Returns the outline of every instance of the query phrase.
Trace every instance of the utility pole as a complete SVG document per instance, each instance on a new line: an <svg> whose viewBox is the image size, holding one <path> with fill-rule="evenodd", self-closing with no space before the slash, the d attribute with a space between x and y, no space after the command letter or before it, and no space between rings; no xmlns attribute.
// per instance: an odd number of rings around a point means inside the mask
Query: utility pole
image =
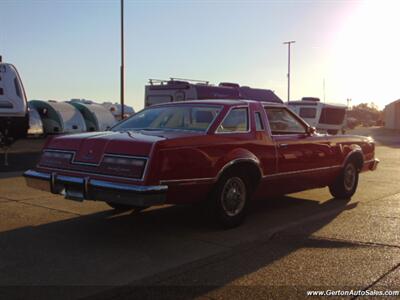
<svg viewBox="0 0 400 300"><path fill-rule="evenodd" d="M347 109L350 110L351 108L351 103L352 99L351 98L347 98Z"/></svg>
<svg viewBox="0 0 400 300"><path fill-rule="evenodd" d="M121 114L121 120L124 119L124 0L120 0L121 16L121 56L120 77L120 94Z"/></svg>
<svg viewBox="0 0 400 300"><path fill-rule="evenodd" d="M288 41L283 43L288 45L288 71L287 75L288 83L288 93L287 100L289 103L290 99L290 66L291 50L291 44L296 42L294 41Z"/></svg>

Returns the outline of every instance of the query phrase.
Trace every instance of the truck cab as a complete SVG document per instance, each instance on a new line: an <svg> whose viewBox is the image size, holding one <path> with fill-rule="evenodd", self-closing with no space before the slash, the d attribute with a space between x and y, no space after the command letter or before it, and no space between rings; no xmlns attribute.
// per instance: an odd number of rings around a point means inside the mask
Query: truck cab
<svg viewBox="0 0 400 300"><path fill-rule="evenodd" d="M145 88L145 107L157 104L192 100L217 99L249 99L259 101L278 103L284 103L272 90L253 88L246 86L241 86L236 83L222 82L217 85L213 85L206 81L186 79L176 78L171 78L167 80L150 79L148 84Z"/></svg>

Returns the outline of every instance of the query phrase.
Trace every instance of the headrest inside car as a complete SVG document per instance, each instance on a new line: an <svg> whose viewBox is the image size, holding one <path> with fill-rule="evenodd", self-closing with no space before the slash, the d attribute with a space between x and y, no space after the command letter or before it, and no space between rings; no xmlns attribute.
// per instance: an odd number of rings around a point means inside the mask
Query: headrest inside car
<svg viewBox="0 0 400 300"><path fill-rule="evenodd" d="M213 120L213 116L211 112L209 111L197 111L195 115L196 121L198 123L209 123Z"/></svg>

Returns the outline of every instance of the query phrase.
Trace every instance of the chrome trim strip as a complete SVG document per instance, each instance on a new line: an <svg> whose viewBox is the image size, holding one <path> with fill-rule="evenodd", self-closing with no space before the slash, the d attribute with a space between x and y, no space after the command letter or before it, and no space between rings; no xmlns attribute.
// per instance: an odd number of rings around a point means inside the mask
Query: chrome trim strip
<svg viewBox="0 0 400 300"><path fill-rule="evenodd" d="M161 179L160 184L165 184L184 183L188 183L192 182L194 183L198 182L209 181L213 182L215 181L215 177L209 177L207 178L198 178L182 179L166 180L162 180Z"/></svg>
<svg viewBox="0 0 400 300"><path fill-rule="evenodd" d="M259 161L253 158L237 158L239 159L235 159L225 164L220 170L215 178L216 178L215 181L219 180L220 177L225 170L229 167L237 163L244 162L250 162L256 164L260 172L261 177L263 177L263 171L260 166Z"/></svg>
<svg viewBox="0 0 400 300"><path fill-rule="evenodd" d="M234 164L233 160L231 162L225 165L220 171L216 177L202 178L181 179L169 180L163 180L159 182L163 184L176 183L181 183L192 182L207 181L216 182L219 178L220 176L226 168ZM339 165L325 167L309 169L297 171L284 172L267 175L262 175L262 179L272 178L274 177L292 175L304 173L308 173L327 170L340 168L343 166ZM256 161L249 158L250 159L241 159L235 160L235 162L242 161L247 161L256 162Z"/></svg>
<svg viewBox="0 0 400 300"><path fill-rule="evenodd" d="M379 162L380 160L376 158L370 160L364 161L364 165L367 164L377 161Z"/></svg>
<svg viewBox="0 0 400 300"><path fill-rule="evenodd" d="M342 165L336 165L334 166L325 167L309 169L296 171L282 172L277 173L268 175L265 175L262 177L263 179L276 177L280 176L295 175L295 174L308 173L327 170L333 169L342 168Z"/></svg>
<svg viewBox="0 0 400 300"><path fill-rule="evenodd" d="M24 173L25 177L49 181L53 178L57 185L57 182L64 183L70 183L84 185L84 189L86 190L91 187L104 188L109 189L113 189L121 191L133 192L138 193L162 193L168 191L168 186L164 185L148 186L143 186L133 185L121 183L116 183L105 181L85 178L73 177L71 176L57 175L54 173L54 176L50 175L49 173L39 172L33 170L29 170Z"/></svg>
<svg viewBox="0 0 400 300"><path fill-rule="evenodd" d="M133 186L128 184L116 183L109 182L105 181L97 180L92 179L89 184L94 187L113 189L121 191L133 192L140 193L160 193L165 192L168 190L168 186L164 185L154 186Z"/></svg>
<svg viewBox="0 0 400 300"><path fill-rule="evenodd" d="M66 183L79 184L84 184L84 178L75 177L62 175L56 175L55 178L55 183L59 182L58 181Z"/></svg>
<svg viewBox="0 0 400 300"><path fill-rule="evenodd" d="M156 146L157 142L154 142L151 147L149 154L149 156L146 161L146 162L142 175L141 181L143 181L147 178L149 166L151 161L154 156L154 154L153 153Z"/></svg>
<svg viewBox="0 0 400 300"><path fill-rule="evenodd" d="M55 170L63 172L77 173L78 174L97 176L101 177L110 178L120 179L138 182L142 182L144 180L142 179L138 179L120 176L116 176L104 174L101 174L93 172L87 172L71 169L63 169L46 167L40 166L41 169L45 169L50 171Z"/></svg>
<svg viewBox="0 0 400 300"><path fill-rule="evenodd" d="M51 178L51 174L49 173L38 172L34 170L27 170L24 174L25 177L41 179L46 180L50 180Z"/></svg>
<svg viewBox="0 0 400 300"><path fill-rule="evenodd" d="M369 160L364 162L364 168L367 165L369 168L369 170L374 171L377 169L378 165L380 162L380 160L376 158Z"/></svg>

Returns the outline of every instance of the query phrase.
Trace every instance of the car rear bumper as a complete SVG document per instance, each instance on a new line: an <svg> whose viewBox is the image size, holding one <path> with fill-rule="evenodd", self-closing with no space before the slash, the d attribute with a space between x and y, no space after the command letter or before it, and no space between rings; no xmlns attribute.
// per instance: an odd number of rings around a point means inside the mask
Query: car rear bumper
<svg viewBox="0 0 400 300"><path fill-rule="evenodd" d="M50 192L54 194L59 194L64 195L67 199L80 201L87 200L92 200L110 202L144 207L148 206L164 204L166 201L166 195L168 187L164 185L150 186L144 186L118 183L88 178L61 175L54 173L39 172L34 170L29 170L23 173L28 186L33 188Z"/></svg>

